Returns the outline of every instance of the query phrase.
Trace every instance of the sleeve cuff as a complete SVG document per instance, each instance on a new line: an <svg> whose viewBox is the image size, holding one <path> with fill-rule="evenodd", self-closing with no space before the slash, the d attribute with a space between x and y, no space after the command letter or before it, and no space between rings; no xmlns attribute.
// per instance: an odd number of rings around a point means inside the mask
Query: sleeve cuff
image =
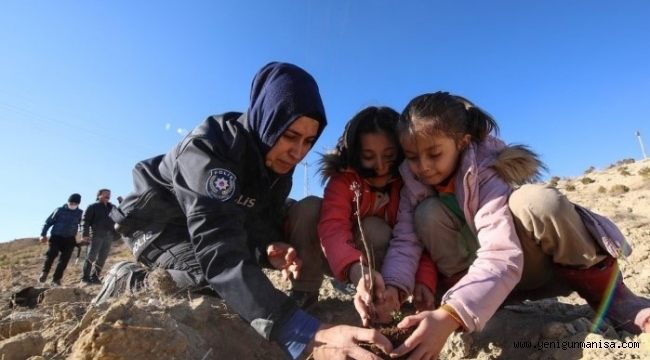
<svg viewBox="0 0 650 360"><path fill-rule="evenodd" d="M297 310L292 316L284 325L281 329L278 337L276 341L289 356L292 359L298 359L314 337L321 324L319 320L312 316L301 310Z"/></svg>

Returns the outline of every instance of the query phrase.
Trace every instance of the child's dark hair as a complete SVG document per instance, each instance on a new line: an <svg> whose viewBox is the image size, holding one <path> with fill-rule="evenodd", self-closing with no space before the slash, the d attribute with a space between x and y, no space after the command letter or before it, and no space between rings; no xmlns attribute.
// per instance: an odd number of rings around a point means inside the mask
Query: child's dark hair
<svg viewBox="0 0 650 360"><path fill-rule="evenodd" d="M323 155L320 161L320 172L323 178L323 183L336 172L340 172L349 167L356 171L362 178L368 178L376 176L374 169L369 169L362 166L361 159L361 136L365 134L383 133L394 143L398 152L397 156L391 167L391 173L395 175L398 174L398 167L403 159L403 157L399 144L396 128L399 118L399 114L393 109L389 107L382 107L370 106L360 111L350 119L346 125L343 135L339 139L334 152Z"/></svg>
<svg viewBox="0 0 650 360"><path fill-rule="evenodd" d="M497 124L491 116L468 100L460 96L452 95L447 92L437 92L424 94L416 97L410 101L402 113L397 127L399 136L412 136L418 133L432 134L441 133L458 140L466 134L470 134L472 142L480 142L491 133L498 134L499 129Z"/></svg>

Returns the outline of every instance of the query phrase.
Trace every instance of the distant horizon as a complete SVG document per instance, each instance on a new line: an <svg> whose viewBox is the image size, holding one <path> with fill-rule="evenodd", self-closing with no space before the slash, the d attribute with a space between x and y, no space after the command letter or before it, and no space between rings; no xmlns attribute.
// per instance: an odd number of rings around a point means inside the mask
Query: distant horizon
<svg viewBox="0 0 650 360"><path fill-rule="evenodd" d="M0 179L0 242L38 235L46 217L72 193L82 194L82 210L92 203L99 188L110 188L114 199L132 191L132 169L137 162L166 152L210 114L246 110L252 77L260 67L271 61L292 62L310 72L318 82L330 125L304 161L317 165L318 153L333 148L347 121L357 112L369 105L391 106L400 113L409 100L422 93L443 90L466 97L495 117L505 142L529 145L550 168L544 176L577 177L592 165L600 170L624 158L643 158L635 133L644 136L646 151L650 151L650 107L644 106L650 98L650 2L636 0L619 3L595 1L524 3L508 0L486 3L462 0L454 2L424 1L397 3L388 0L347 2L235 1L158 2L154 5L119 1L108 3L55 2L35 4L11 0L0 5L0 42L4 45L0 65L0 152L4 154L3 175ZM303 166L296 167L291 197L301 198L304 194ZM308 185L311 194L322 195L322 188L316 165L311 165Z"/></svg>

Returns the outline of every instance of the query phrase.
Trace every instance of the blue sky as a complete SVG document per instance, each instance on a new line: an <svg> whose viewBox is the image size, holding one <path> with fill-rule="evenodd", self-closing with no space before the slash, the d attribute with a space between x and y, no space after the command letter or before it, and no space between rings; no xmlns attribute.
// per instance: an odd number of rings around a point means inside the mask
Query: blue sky
<svg viewBox="0 0 650 360"><path fill-rule="evenodd" d="M505 141L527 144L540 153L550 170L548 175L577 176L590 166L602 168L620 159L642 157L634 132L650 137L650 4L646 1L372 1L179 1L136 2L130 1L91 2L55 1L23 1L0 2L0 153L3 159L0 180L0 242L39 234L44 219L74 191L82 194L82 209L92 202L97 188L112 188L114 197L127 194L131 188L131 169L137 161L168 151L187 131L211 114L246 109L252 75L266 62L277 60L296 63L310 72L319 83L330 124L314 149L321 152L334 145L347 119L367 105L389 105L400 111L410 98L425 92L446 90L469 98L497 118ZM303 197L303 168L295 171L292 197ZM309 186L311 194L323 194L313 166ZM306 159L313 164L319 158L314 150Z"/></svg>

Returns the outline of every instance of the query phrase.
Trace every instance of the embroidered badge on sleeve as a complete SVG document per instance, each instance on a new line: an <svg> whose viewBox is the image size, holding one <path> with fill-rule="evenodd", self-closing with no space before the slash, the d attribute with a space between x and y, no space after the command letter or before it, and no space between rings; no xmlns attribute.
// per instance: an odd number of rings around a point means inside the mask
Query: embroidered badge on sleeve
<svg viewBox="0 0 650 360"><path fill-rule="evenodd" d="M235 192L236 186L236 176L231 171L221 168L215 168L217 169L212 169L206 185L209 196L221 201L228 201L232 197Z"/></svg>

